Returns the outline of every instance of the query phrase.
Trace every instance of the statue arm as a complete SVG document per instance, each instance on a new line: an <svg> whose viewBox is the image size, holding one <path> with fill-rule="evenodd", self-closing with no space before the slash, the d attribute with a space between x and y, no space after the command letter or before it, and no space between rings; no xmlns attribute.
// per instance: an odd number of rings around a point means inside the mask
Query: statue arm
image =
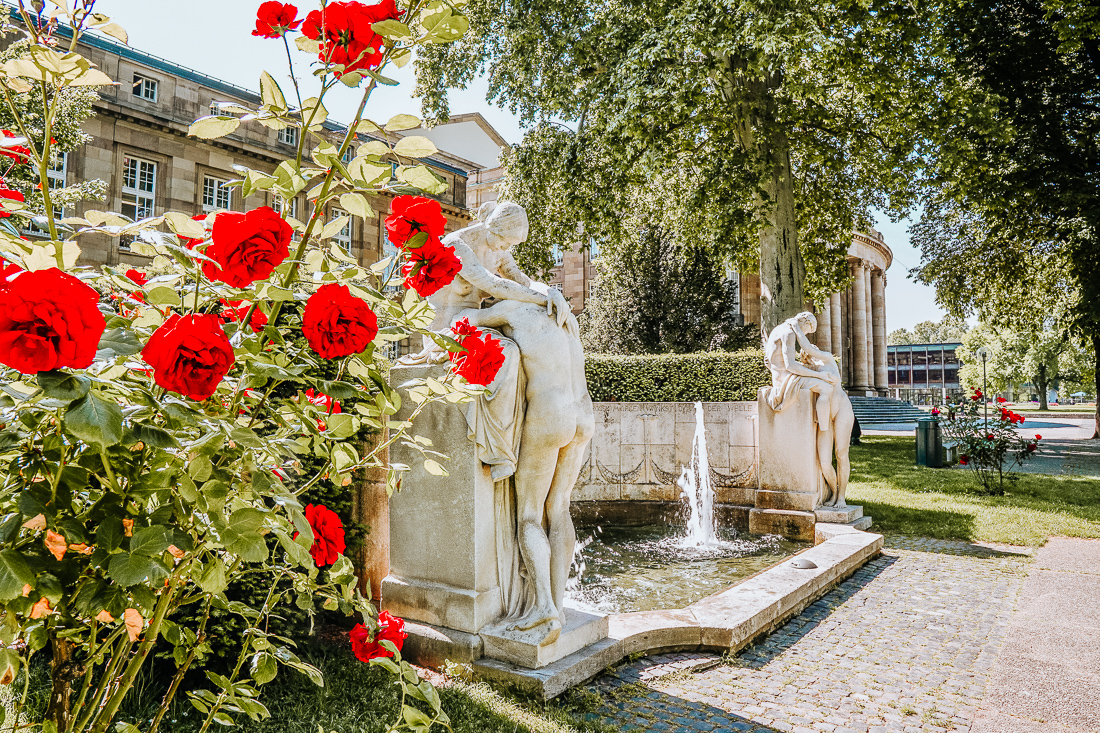
<svg viewBox="0 0 1100 733"><path fill-rule="evenodd" d="M810 369L799 362L794 347L794 342L790 337L794 333L786 333L782 338L782 351L785 370L793 374L825 380L825 376L821 373L814 370Z"/></svg>
<svg viewBox="0 0 1100 733"><path fill-rule="evenodd" d="M560 327L570 311L568 304L564 296L560 291L553 289L547 284L535 281L520 269L510 252L504 252L498 272L503 276L522 285L547 296L547 315L557 314L556 321Z"/></svg>
<svg viewBox="0 0 1100 733"><path fill-rule="evenodd" d="M521 270L509 251L503 254L501 265L499 269L500 274L506 278L527 287L534 289L539 289L535 286L542 285L542 289L548 287L541 283L537 283L533 280Z"/></svg>
<svg viewBox="0 0 1100 733"><path fill-rule="evenodd" d="M513 300L541 305L545 305L548 299L546 295L538 292L522 284L498 276L486 269L472 249L460 240L454 242L456 254L462 263L461 277L476 288L499 300Z"/></svg>

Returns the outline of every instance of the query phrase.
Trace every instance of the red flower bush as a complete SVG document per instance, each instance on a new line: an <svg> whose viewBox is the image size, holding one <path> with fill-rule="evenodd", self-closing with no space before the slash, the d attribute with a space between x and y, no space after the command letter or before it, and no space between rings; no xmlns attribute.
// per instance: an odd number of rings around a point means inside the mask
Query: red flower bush
<svg viewBox="0 0 1100 733"><path fill-rule="evenodd" d="M305 509L304 514L314 534L314 542L310 549L310 553L318 568L333 565L346 548L344 527L338 515L323 505L317 505L309 504Z"/></svg>
<svg viewBox="0 0 1100 733"><path fill-rule="evenodd" d="M366 663L375 658L382 657L390 657L394 655L381 645L381 641L390 641L400 651L408 635L404 630L404 621L391 615L388 611L382 610L378 617L379 628L373 638L369 629L362 624L357 624L349 633L353 652L360 661Z"/></svg>
<svg viewBox="0 0 1100 733"><path fill-rule="evenodd" d="M959 464L963 466L967 466L969 462L969 457L966 455L961 455L959 458Z"/></svg>
<svg viewBox="0 0 1100 733"><path fill-rule="evenodd" d="M234 352L222 329L219 317L213 314L186 315L172 314L153 334L142 352L143 359L153 368L154 382L163 388L200 401L210 397L234 364Z"/></svg>
<svg viewBox="0 0 1100 733"><path fill-rule="evenodd" d="M0 187L0 198L18 202L25 202L25 198L24 194L18 191L4 187ZM0 218L7 218L11 216L10 212L0 209Z"/></svg>
<svg viewBox="0 0 1100 733"><path fill-rule="evenodd" d="M29 162L31 151L26 146L18 145L12 146L0 146L0 156L8 157L21 164ZM7 129L2 129L0 133L4 138L16 138L21 136Z"/></svg>
<svg viewBox="0 0 1100 733"><path fill-rule="evenodd" d="M391 214L384 220L389 241L398 247L403 247L408 240L417 233L426 232L430 238L442 239L445 233L446 219L442 212L440 203L434 200L419 196L402 195L395 198L391 205Z"/></svg>
<svg viewBox="0 0 1100 733"><path fill-rule="evenodd" d="M443 245L438 238L431 237L420 247L407 249L408 261L402 267L402 272L405 276L404 287L415 290L421 297L428 297L452 282L463 266L455 253L454 247Z"/></svg>
<svg viewBox="0 0 1100 733"><path fill-rule="evenodd" d="M233 212L217 214L212 229L212 242L207 248L204 254L217 262L217 266L206 261L203 265L203 272L209 279L221 281L238 288L244 288L256 281L268 278L274 269L287 258L293 229L279 214L265 205L245 214Z"/></svg>
<svg viewBox="0 0 1100 733"><path fill-rule="evenodd" d="M251 35L273 39L282 37L288 30L296 30L302 21L296 19L298 10L294 5L271 0L260 5L257 11L256 27Z"/></svg>
<svg viewBox="0 0 1100 733"><path fill-rule="evenodd" d="M503 350L500 341L470 325L467 319L461 319L451 328L457 341L465 351L448 353L449 358L452 363L452 371L471 384L488 385L492 383L504 362Z"/></svg>
<svg viewBox="0 0 1100 733"><path fill-rule="evenodd" d="M334 0L326 5L323 10L312 11L306 17L301 30L306 37L320 42L319 59L325 63L344 67L334 73L338 78L345 74L378 66L384 55L384 38L373 31L372 24L387 19L395 19L399 16L394 0L383 0L376 4L369 5L359 2Z"/></svg>
<svg viewBox="0 0 1100 733"><path fill-rule="evenodd" d="M303 334L312 349L322 357L328 359L340 358L364 351L378 334L377 318L366 301L351 294L348 286L331 283L319 288L308 300L303 313Z"/></svg>
<svg viewBox="0 0 1100 733"><path fill-rule="evenodd" d="M220 299L223 309L220 315L223 322L240 322L247 314L251 305L242 300L234 300ZM268 323L268 316L257 306L253 311L249 324L254 333L260 333Z"/></svg>
<svg viewBox="0 0 1100 733"><path fill-rule="evenodd" d="M98 307L99 293L75 277L55 268L8 275L11 267L4 267L6 287L0 288L0 362L27 375L66 367L85 368L91 365L106 323Z"/></svg>

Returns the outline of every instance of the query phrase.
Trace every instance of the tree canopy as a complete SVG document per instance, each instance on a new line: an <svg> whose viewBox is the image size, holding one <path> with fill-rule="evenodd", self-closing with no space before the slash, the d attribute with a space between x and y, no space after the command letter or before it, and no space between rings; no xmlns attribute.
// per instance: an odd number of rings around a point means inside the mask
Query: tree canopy
<svg viewBox="0 0 1100 733"><path fill-rule="evenodd" d="M888 345L903 344L948 343L960 342L967 329L966 321L948 314L938 322L927 320L916 324L911 330L903 328L895 330L888 335Z"/></svg>
<svg viewBox="0 0 1100 733"><path fill-rule="evenodd" d="M599 0L587 4L557 0L472 0L466 5L472 27L461 43L430 49L418 59L419 88L428 117L447 117L446 89L467 85L480 70L488 70L490 98L511 108L531 127L522 144L505 161L510 180L505 193L529 208L533 224L531 246L547 250L552 244L599 236L610 247L626 240L624 222L634 193L672 179L679 183L668 198L665 231L679 243L705 246L744 271L760 271L764 327L801 310L807 294L818 298L843 286L852 227L869 225L872 208L900 215L911 205L922 167L921 130L928 126L929 98L952 96L936 72L940 52L925 31L919 4L883 0L813 4L793 0L765 3L724 0Z"/></svg>

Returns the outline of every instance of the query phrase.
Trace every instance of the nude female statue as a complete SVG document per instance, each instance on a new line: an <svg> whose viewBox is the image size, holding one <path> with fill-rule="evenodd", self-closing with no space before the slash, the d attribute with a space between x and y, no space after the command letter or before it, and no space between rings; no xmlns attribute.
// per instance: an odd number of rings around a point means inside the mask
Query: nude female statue
<svg viewBox="0 0 1100 733"><path fill-rule="evenodd" d="M818 428L816 451L823 478L826 485L823 504L834 507L844 507L844 495L850 474L849 447L854 415L850 400L842 388L840 374L835 357L811 344L807 335L816 331L817 319L811 312L803 312L783 322L770 333L765 346L765 361L772 375L772 386L766 394L767 403L777 412L796 399L800 390L807 389L816 396L815 409ZM837 469L832 468L834 450L837 458ZM796 350L795 345L801 347L801 355Z"/></svg>
<svg viewBox="0 0 1100 733"><path fill-rule="evenodd" d="M505 598L506 616L513 631L534 631L543 645L557 639L563 622L563 602L576 539L569 509L570 495L580 472L585 451L594 431L594 414L587 388L577 322L561 293L529 278L516 264L509 249L527 238L528 225L525 211L517 204L503 203L479 212L479 222L446 236L444 243L454 247L463 267L453 283L428 299L437 312L431 328L442 332L463 317L476 327L498 329L505 338L505 366L485 397L478 400L478 414L466 413L473 441L482 449L483 461L493 466L493 479L501 480L514 472L516 525L514 533L531 592L524 599L514 592ZM427 342L424 351L405 362L437 361L446 356L433 342ZM492 296L499 302L481 309L482 301Z"/></svg>

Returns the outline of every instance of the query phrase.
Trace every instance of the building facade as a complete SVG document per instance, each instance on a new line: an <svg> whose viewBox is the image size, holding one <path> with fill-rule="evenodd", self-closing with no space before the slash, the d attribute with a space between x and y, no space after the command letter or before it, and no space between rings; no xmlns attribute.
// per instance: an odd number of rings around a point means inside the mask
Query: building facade
<svg viewBox="0 0 1100 733"><path fill-rule="evenodd" d="M300 132L292 127L278 132L254 123L245 123L229 136L209 141L187 136L188 127L195 119L215 112L218 101L256 106L261 102L258 94L107 39L88 34L79 51L120 84L100 89L93 116L83 126L92 139L83 147L66 154L55 172L54 186L78 180L100 179L107 183L106 201L85 201L65 211L66 217L90 210L115 211L134 219L160 215L170 210L198 214L224 210L242 211L267 204L280 211L288 207L290 216L304 222L313 213L305 192L286 202L268 192L257 192L242 201L241 190L226 184L241 177L233 166L242 166L270 173L285 159L294 155ZM387 242L383 222L393 195L381 193L368 197L375 215L365 220L354 216L334 239L366 265L394 252ZM448 220L448 231L467 225L471 218L466 199L468 174L479 167L459 157L442 151L424 162L449 184L447 191L437 197ZM81 237L81 265L146 265L149 259L131 251L125 239L98 234ZM346 130L334 123L326 123L326 135L334 141L342 140ZM323 216L328 221L348 213L331 204ZM361 134L345 159L350 160L357 145L372 138Z"/></svg>
<svg viewBox="0 0 1100 733"><path fill-rule="evenodd" d="M937 401L944 400L960 392L959 369L961 364L956 352L961 343L939 343L935 344L915 344L891 345L887 347L887 370L889 391L895 396L917 403L922 403L930 399Z"/></svg>

